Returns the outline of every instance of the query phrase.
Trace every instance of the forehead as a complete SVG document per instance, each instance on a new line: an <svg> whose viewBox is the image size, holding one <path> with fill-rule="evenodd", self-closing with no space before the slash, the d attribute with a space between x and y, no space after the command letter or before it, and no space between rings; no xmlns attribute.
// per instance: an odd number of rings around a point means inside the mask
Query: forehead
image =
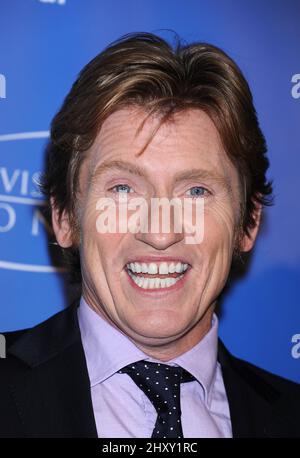
<svg viewBox="0 0 300 458"><path fill-rule="evenodd" d="M184 145L186 146L201 148L202 143L206 147L215 148L220 147L221 143L216 129L213 123L210 119L203 111L197 110L188 110L174 114L167 122L161 123L159 117L154 115L148 118L140 131L139 128L142 122L147 117L147 113L140 108L128 107L117 111L112 114L105 120L97 137L94 143L94 151L99 158L105 154L110 154L119 153L120 149L125 152L129 147L133 154L138 153L154 130L159 127L148 148L153 149L164 147L174 149Z"/></svg>
<svg viewBox="0 0 300 458"><path fill-rule="evenodd" d="M159 172L170 176L185 168L200 167L218 172L230 179L235 179L236 172L224 151L217 129L208 115L201 110L191 109L176 113L166 123L161 123L158 116L150 116L144 123L143 128L139 130L142 122L147 117L147 113L142 108L128 107L116 111L105 120L89 154L89 171L91 176L96 167L109 161L124 160L137 164L148 169L149 174L154 176ZM154 136L143 153L139 154L155 130Z"/></svg>

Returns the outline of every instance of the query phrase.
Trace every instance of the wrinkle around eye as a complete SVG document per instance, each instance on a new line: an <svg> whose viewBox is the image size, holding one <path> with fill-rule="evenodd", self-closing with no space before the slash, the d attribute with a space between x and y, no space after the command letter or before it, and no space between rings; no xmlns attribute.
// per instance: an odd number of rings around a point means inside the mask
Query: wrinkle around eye
<svg viewBox="0 0 300 458"><path fill-rule="evenodd" d="M124 184L120 183L122 184L117 184L107 190L110 192L118 194L119 192L117 191L112 191L115 189L119 187L127 187L127 188L132 190L132 192L134 192L133 188L130 186L126 184ZM121 194L125 191L121 191L123 192L120 192ZM129 190L128 194L131 193Z"/></svg>

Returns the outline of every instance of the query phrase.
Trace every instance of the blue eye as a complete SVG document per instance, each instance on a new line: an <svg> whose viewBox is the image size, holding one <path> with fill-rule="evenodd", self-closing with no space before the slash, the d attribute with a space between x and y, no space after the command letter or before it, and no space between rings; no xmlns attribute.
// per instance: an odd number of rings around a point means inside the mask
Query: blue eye
<svg viewBox="0 0 300 458"><path fill-rule="evenodd" d="M111 190L115 190L115 192L120 193L130 193L132 188L128 185L124 184L117 184L119 185L115 185L112 189L111 187Z"/></svg>
<svg viewBox="0 0 300 458"><path fill-rule="evenodd" d="M193 197L203 197L206 193L210 192L207 189L201 186L195 186L187 190L190 192L190 196Z"/></svg>

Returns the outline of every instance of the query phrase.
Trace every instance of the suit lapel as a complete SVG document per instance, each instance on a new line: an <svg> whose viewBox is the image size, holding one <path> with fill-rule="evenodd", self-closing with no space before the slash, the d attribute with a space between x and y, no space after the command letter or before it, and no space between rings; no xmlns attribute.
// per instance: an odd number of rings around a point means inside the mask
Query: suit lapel
<svg viewBox="0 0 300 458"><path fill-rule="evenodd" d="M230 410L233 438L248 437L293 437L298 428L293 419L287 412L285 406L290 404L285 396L280 393L262 377L251 369L251 365L232 356L225 347L221 341L219 341L218 358L222 368L222 373Z"/></svg>
<svg viewBox="0 0 300 458"><path fill-rule="evenodd" d="M27 332L8 349L9 353L20 359L25 363L24 370L15 377L10 388L21 420L23 424L25 437L97 437L97 434L90 392L90 384L77 318L77 305L73 305L67 309Z"/></svg>

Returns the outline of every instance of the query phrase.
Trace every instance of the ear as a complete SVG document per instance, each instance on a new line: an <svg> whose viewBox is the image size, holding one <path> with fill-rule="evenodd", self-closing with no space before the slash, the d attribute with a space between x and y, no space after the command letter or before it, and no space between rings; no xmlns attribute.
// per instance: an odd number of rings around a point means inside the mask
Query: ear
<svg viewBox="0 0 300 458"><path fill-rule="evenodd" d="M249 234L249 235L245 234L241 237L240 244L240 251L242 252L246 252L250 251L253 247L257 236L261 220L262 209L262 205L260 203L256 202L255 204L255 208L253 214L254 220L255 222L254 227L248 230Z"/></svg>
<svg viewBox="0 0 300 458"><path fill-rule="evenodd" d="M51 204L52 224L56 239L58 243L62 248L66 248L71 247L73 243L70 223L69 218L65 211L64 211L60 219L58 210L55 206L52 197L51 199Z"/></svg>

